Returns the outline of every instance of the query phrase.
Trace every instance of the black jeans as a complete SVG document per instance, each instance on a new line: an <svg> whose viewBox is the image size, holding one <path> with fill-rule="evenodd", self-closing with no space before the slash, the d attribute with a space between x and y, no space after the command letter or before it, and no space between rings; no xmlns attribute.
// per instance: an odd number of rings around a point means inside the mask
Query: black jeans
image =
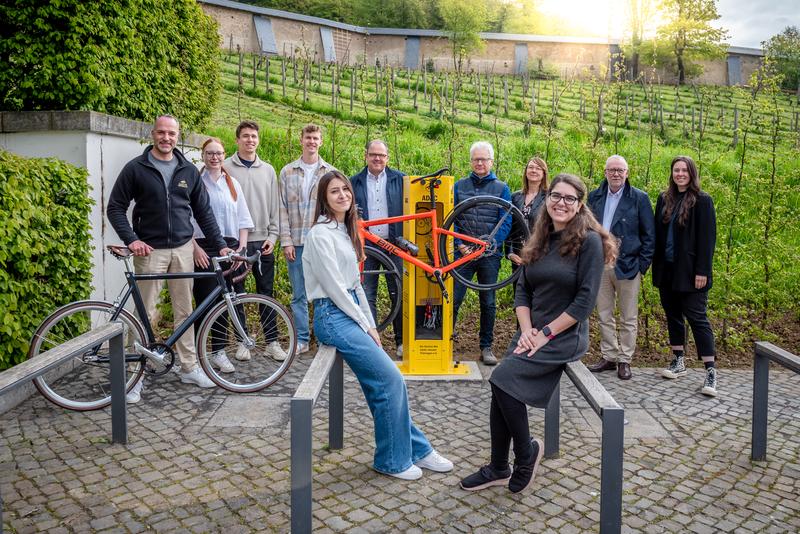
<svg viewBox="0 0 800 534"><path fill-rule="evenodd" d="M212 343L212 353L224 349L227 343L228 319L227 312L220 316L212 327L211 337ZM195 306L199 306L212 292L217 286L217 282L215 278L199 278L194 280L193 287L193 294L195 301ZM219 249L212 248L206 239L196 239L197 243L206 253L210 258L219 255ZM235 250L238 248L238 240L233 238L225 237L226 245ZM209 258L209 265L206 269L195 265L195 272L214 272ZM237 283L232 286L239 293L244 292L244 287L243 283ZM200 323L207 312L198 319L196 325ZM221 294L216 301L222 301ZM230 280L225 280L230 288Z"/></svg>
<svg viewBox="0 0 800 534"><path fill-rule="evenodd" d="M373 317L377 324L378 319L376 309L379 275L372 275L368 276L364 276L363 286ZM389 277L384 277L390 297L393 302L397 299L402 299L402 292L403 260L399 256L389 255L401 275L398 285L394 283L394 279ZM402 308L393 319L393 329L395 342L398 346L402 344L402 327ZM365 262L364 270L375 270L378 266L376 262L368 258Z"/></svg>
<svg viewBox="0 0 800 534"><path fill-rule="evenodd" d="M508 467L509 453L509 448L513 439L515 463L521 465L528 465L534 460L526 405L491 383L492 395L490 410L491 466L496 470L504 470Z"/></svg>
<svg viewBox="0 0 800 534"><path fill-rule="evenodd" d="M493 343L494 330L496 314L496 301L495 290L489 291L479 291L480 317L479 334L479 343L480 349L491 348ZM480 284L496 283L501 264L501 256L489 256L480 258L459 267L459 273L465 277L471 279L476 275ZM467 287L459 282L454 280L454 306L453 311L454 331L460 307L466 295ZM456 258L461 257L457 253Z"/></svg>
<svg viewBox="0 0 800 534"><path fill-rule="evenodd" d="M698 356L715 356L715 342L713 332L706 313L707 309L708 291L686 292L679 292L664 288L659 288L661 303L666 314L670 346L686 346L686 331L684 317L691 327L697 350Z"/></svg>
<svg viewBox="0 0 800 534"><path fill-rule="evenodd" d="M259 265L254 265L252 273L255 279L256 292L269 297L273 297L274 285L275 263L274 249L270 254L262 254L260 258L260 273L259 270ZM261 309L261 320L267 342L275 341L277 338L275 319L273 313L266 313L266 309ZM264 241L248 241L246 252L248 256L253 254L258 250L262 249Z"/></svg>

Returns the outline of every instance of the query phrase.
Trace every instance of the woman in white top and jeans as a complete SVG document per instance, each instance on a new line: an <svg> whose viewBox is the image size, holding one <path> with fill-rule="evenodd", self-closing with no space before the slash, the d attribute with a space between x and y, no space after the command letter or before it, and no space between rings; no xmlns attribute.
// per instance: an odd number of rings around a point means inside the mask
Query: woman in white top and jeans
<svg viewBox="0 0 800 534"><path fill-rule="evenodd" d="M318 184L315 223L307 235L302 259L306 292L314 304L314 329L317 339L322 343L334 346L356 375L373 416L376 446L373 467L378 472L406 480L414 480L423 476L420 467L439 472L451 471L454 465L435 451L424 435L411 421L405 382L396 365L383 349L360 279L358 262L363 259L363 248L357 229L357 213L349 180L338 171L330 171L321 178Z"/></svg>
<svg viewBox="0 0 800 534"><path fill-rule="evenodd" d="M205 165L201 172L201 179L208 192L210 205L227 246L235 250L246 248L248 234L254 225L243 194L241 186L222 166L225 156L224 147L218 138L210 138L203 144L201 154ZM219 368L221 372L230 373L235 370L225 352L227 325L217 323L212 330L212 365ZM198 225L193 219L195 229L194 238L194 252L195 272L210 272L212 268L210 258L218 253L211 244L207 243ZM215 278L202 278L194 280L193 294L197 306L218 286ZM240 293L244 292L243 282L235 289ZM227 322L227 314L218 320Z"/></svg>

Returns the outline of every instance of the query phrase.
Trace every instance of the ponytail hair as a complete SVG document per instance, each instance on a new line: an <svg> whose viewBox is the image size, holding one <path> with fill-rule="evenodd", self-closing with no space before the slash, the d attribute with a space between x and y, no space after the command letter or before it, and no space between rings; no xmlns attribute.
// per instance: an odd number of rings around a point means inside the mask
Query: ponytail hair
<svg viewBox="0 0 800 534"><path fill-rule="evenodd" d="M230 174L224 166L222 166L221 169L227 185L234 201L237 201L237 193L232 179ZM201 149L201 153L205 153L206 146L213 142L217 143L222 146L224 152L224 146L222 142L219 138L214 137L210 137L203 143ZM201 172L205 169L205 165L201 170Z"/></svg>

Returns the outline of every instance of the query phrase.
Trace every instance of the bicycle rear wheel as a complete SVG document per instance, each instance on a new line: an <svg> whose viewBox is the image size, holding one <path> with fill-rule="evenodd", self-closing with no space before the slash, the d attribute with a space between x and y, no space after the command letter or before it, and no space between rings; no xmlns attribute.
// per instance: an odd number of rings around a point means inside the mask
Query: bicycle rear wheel
<svg viewBox="0 0 800 534"><path fill-rule="evenodd" d="M287 310L273 298L258 294L243 294L235 296L234 303L239 318L253 343L249 348L231 320L226 302L221 302L211 309L199 326L197 346L199 361L204 371L214 383L227 390L239 393L255 392L270 386L280 379L289 368L296 354L296 331L291 317ZM222 350L234 366L234 373L224 373L215 366L214 357Z"/></svg>
<svg viewBox="0 0 800 534"><path fill-rule="evenodd" d="M482 241L487 248L483 254L451 271L454 278L466 286L478 290L496 290L514 282L521 271L513 268L513 262L507 258L508 251L521 249L528 236L528 228L522 213L511 203L497 197L485 196L476 196L459 203L450 214L443 225L444 229L471 237ZM497 280L482 282L473 279L474 267L475 262L497 256L500 265ZM462 257L456 245L461 242L451 236L442 234L439 240L439 250L441 261L444 265L450 265ZM488 229L483 221L487 220L496 221Z"/></svg>
<svg viewBox="0 0 800 534"><path fill-rule="evenodd" d="M369 299L368 287L373 283L376 293L373 312L378 332L382 332L395 318L400 311L402 303L402 273L389 256L380 250L370 247L365 247L366 260L361 271L361 282ZM369 307L373 308L373 304L371 302Z"/></svg>
<svg viewBox="0 0 800 534"><path fill-rule="evenodd" d="M93 347L62 365L35 379L34 384L44 397L62 408L79 411L97 410L111 404L109 352L109 342L100 345ZM116 309L111 303L100 301L80 301L63 306L47 317L34 333L28 353L30 359L80 335L109 322ZM138 319L122 308L118 318L126 327L124 338L124 352L127 362L126 391L130 390L141 378L144 369L142 357L134 353L134 342L147 345L145 331Z"/></svg>

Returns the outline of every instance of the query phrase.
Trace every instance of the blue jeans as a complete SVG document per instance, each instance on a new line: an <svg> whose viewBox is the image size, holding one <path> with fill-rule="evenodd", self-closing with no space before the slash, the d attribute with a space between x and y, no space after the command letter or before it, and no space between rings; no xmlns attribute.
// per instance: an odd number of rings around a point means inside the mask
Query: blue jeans
<svg viewBox="0 0 800 534"><path fill-rule="evenodd" d="M374 470L390 474L401 472L411 467L412 463L424 458L434 449L424 435L411 421L405 382L395 363L356 322L334 305L330 299L324 298L314 300L314 330L318 341L335 347L358 379L373 417L376 448L374 455Z"/></svg>
<svg viewBox="0 0 800 534"><path fill-rule="evenodd" d="M496 312L495 291L479 291L480 313L479 344L481 349L492 347ZM460 274L469 279L476 275L479 283L485 284L496 282L500 267L501 256L488 256L468 263L458 268ZM458 312L466 294L467 287L456 280L454 291L454 328L458 316Z"/></svg>
<svg viewBox="0 0 800 534"><path fill-rule="evenodd" d="M292 291L291 309L297 334L298 343L304 343L308 344L310 340L309 321L308 305L305 288L302 260L303 246L294 246L296 258L293 262L287 261L288 270Z"/></svg>

